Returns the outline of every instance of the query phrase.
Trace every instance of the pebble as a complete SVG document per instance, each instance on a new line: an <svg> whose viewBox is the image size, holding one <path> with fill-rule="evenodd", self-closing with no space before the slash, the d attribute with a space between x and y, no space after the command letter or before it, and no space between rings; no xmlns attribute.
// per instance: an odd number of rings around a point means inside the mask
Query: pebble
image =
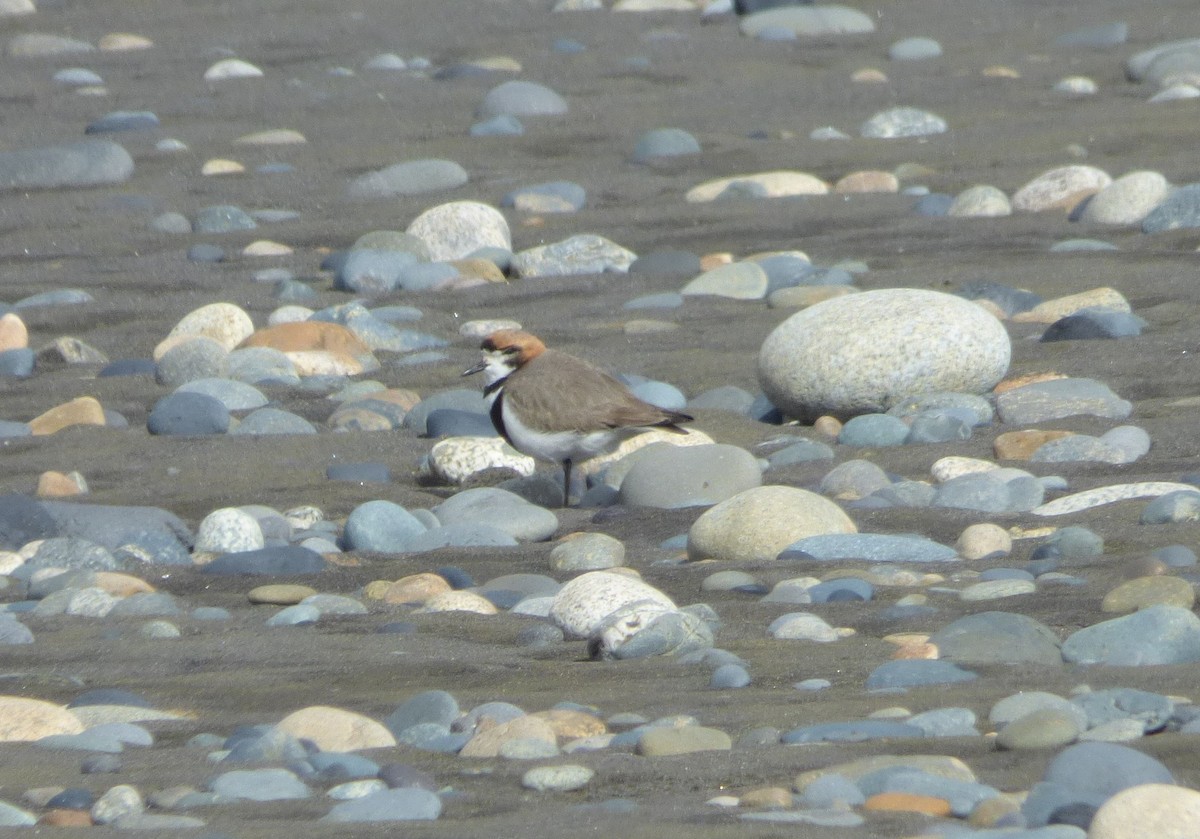
<svg viewBox="0 0 1200 839"><path fill-rule="evenodd" d="M227 58L216 62L209 67L203 75L204 81L221 81L233 79L255 78L264 76L263 70L254 65L241 59L233 58Z"/></svg>
<svg viewBox="0 0 1200 839"><path fill-rule="evenodd" d="M1039 175L1020 188L1012 197L1012 208L1019 212L1042 212L1052 210L1062 210L1070 213L1083 201L1111 184L1113 179L1104 171L1092 166L1080 165L1071 165L1050 170ZM1070 89L1059 91L1080 94L1090 92L1077 85L1069 85ZM1094 82L1091 86L1094 93Z"/></svg>
<svg viewBox="0 0 1200 839"><path fill-rule="evenodd" d="M604 533L578 533L567 536L551 551L549 559L552 570L573 572L602 570L623 565L625 561L625 546L618 540Z"/></svg>
<svg viewBox="0 0 1200 839"><path fill-rule="evenodd" d="M757 459L744 449L724 444L676 446L655 442L626 457L626 462L632 462L619 485L619 502L630 506L672 509L697 506L711 506L762 484L761 471Z"/></svg>
<svg viewBox="0 0 1200 839"><path fill-rule="evenodd" d="M983 184L970 187L955 196L944 214L953 217L976 218L992 218L1010 216L1014 210L1006 193L991 185Z"/></svg>
<svg viewBox="0 0 1200 839"><path fill-rule="evenodd" d="M1123 175L1091 197L1083 208L1079 218L1082 222L1126 226L1140 224L1150 212L1166 198L1170 190L1170 186L1163 174L1153 171L1135 171Z"/></svg>
<svg viewBox="0 0 1200 839"><path fill-rule="evenodd" d="M593 234L579 234L554 243L536 246L518 253L514 256L512 266L514 274L522 278L554 277L581 274L626 273L637 255L631 251L601 236Z"/></svg>
<svg viewBox="0 0 1200 839"><path fill-rule="evenodd" d="M912 289L888 289L831 299L794 314L768 336L759 353L758 370L760 383L772 402L786 414L809 419L828 413L844 417L862 413L886 411L894 402L920 392L939 390L982 393L994 386L1006 372L1011 352L1008 334L1001 323L978 307L950 294ZM896 358L906 359L897 367Z"/></svg>
<svg viewBox="0 0 1200 839"><path fill-rule="evenodd" d="M557 92L539 83L522 80L512 80L504 82L488 91L476 112L476 118L485 119L505 114L520 118L564 115L568 112L568 104Z"/></svg>
<svg viewBox="0 0 1200 839"><path fill-rule="evenodd" d="M1192 228L1200 226L1200 184L1189 184L1177 188L1169 192L1165 199L1146 215L1140 227L1144 233L1150 234L1185 228Z"/></svg>
<svg viewBox="0 0 1200 839"><path fill-rule="evenodd" d="M591 636L600 630L606 619L624 606L645 603L672 612L676 607L667 595L636 578L602 571L592 571L576 577L567 583L555 594L549 615L550 619L568 635L582 638Z"/></svg>
<svg viewBox="0 0 1200 839"><path fill-rule="evenodd" d="M1089 664L1105 664L1111 666L1139 666L1157 664L1185 663L1200 660L1200 620L1190 610L1171 605L1160 604L1147 607L1130 615L1101 622L1074 632L1062 644L1062 656L1068 663Z"/></svg>
<svg viewBox="0 0 1200 839"><path fill-rule="evenodd" d="M939 651L943 658L966 664L984 664L1002 662L1023 663L1060 666L1063 657L1057 635L1049 628L1032 618L1018 613L998 611L987 611L963 617L951 622L932 634L928 639Z"/></svg>
<svg viewBox="0 0 1200 839"><path fill-rule="evenodd" d="M1193 790L1163 783L1143 783L1125 789L1115 794L1100 806L1091 821L1088 836L1092 839L1131 839L1136 836L1151 835L1165 839L1184 839L1200 832L1200 794Z"/></svg>
<svg viewBox="0 0 1200 839"><path fill-rule="evenodd" d="M944 119L937 115L920 109L909 107L897 107L877 113L860 126L859 133L863 138L885 139L929 136L946 132L948 127Z"/></svg>
<svg viewBox="0 0 1200 839"><path fill-rule="evenodd" d="M637 140L631 158L634 163L649 164L668 159L701 153L701 146L692 134L681 128L661 128L644 132Z"/></svg>
<svg viewBox="0 0 1200 839"><path fill-rule="evenodd" d="M764 270L755 262L735 262L713 268L701 274L684 286L679 292L683 297L712 296L737 300L761 300L766 296L768 289L768 278Z"/></svg>
<svg viewBox="0 0 1200 839"><path fill-rule="evenodd" d="M349 198L357 200L378 200L396 196L420 194L454 189L466 183L469 177L465 169L454 161L439 159L425 159L402 162L357 177L348 184L346 192Z"/></svg>
<svg viewBox="0 0 1200 839"><path fill-rule="evenodd" d="M147 420L147 428L151 434L165 436L201 436L226 433L230 425L229 410L217 399L198 393L177 392L161 399L156 403Z"/></svg>
<svg viewBox="0 0 1200 839"><path fill-rule="evenodd" d="M744 491L712 507L698 518L688 531L687 552L691 560L710 558L740 561L766 561L775 559L786 548L801 538L827 533L853 533L856 529L853 523L837 505L812 492L786 486L763 486Z"/></svg>
<svg viewBox="0 0 1200 839"><path fill-rule="evenodd" d="M728 734L718 729L704 727L697 725L690 725L679 728L663 727L648 727L638 740L636 747L638 754L648 757L659 757L711 751L729 751L732 747L732 740Z"/></svg>
<svg viewBox="0 0 1200 839"><path fill-rule="evenodd" d="M820 534L802 538L788 546L777 558L781 560L802 558L806 561L829 562L839 562L847 560L863 560L875 563L910 562L928 562L937 563L958 561L959 557L954 549L937 543L923 537L883 534L852 533L848 534Z"/></svg>
<svg viewBox="0 0 1200 839"><path fill-rule="evenodd" d="M788 4L774 8L754 5L753 9L763 9L741 16L739 25L743 34L752 37L761 37L763 33L778 30L786 30L794 36L817 37L869 33L875 31L875 23L870 16L856 9L838 5L805 6Z"/></svg>
<svg viewBox="0 0 1200 839"><path fill-rule="evenodd" d="M732 197L747 198L771 198L822 195L829 194L830 188L825 181L809 173L793 171L776 171L721 178L705 182L694 187L686 193L685 200L691 203L703 203Z"/></svg>
<svg viewBox="0 0 1200 839"><path fill-rule="evenodd" d="M997 410L1002 422L1013 425L1027 425L1081 415L1088 415L1111 419L1125 419L1132 410L1131 403L1116 396L1106 384L1091 379L1077 378L1066 378L1037 382L1000 393L997 398Z"/></svg>

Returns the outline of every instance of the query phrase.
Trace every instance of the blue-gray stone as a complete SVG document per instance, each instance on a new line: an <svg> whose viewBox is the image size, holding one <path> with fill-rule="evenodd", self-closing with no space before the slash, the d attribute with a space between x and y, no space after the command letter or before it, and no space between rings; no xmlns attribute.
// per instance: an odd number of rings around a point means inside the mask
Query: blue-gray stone
<svg viewBox="0 0 1200 839"><path fill-rule="evenodd" d="M0 377L21 378L27 378L32 375L35 364L35 354L32 349L25 347L0 351Z"/></svg>
<svg viewBox="0 0 1200 839"><path fill-rule="evenodd" d="M1104 538L1088 528L1080 526L1067 526L1058 529L1048 536L1044 545L1057 551L1057 555L1070 559L1087 559L1100 556L1104 553Z"/></svg>
<svg viewBox="0 0 1200 839"><path fill-rule="evenodd" d="M196 379L223 378L227 371L227 350L215 340L203 337L184 342L173 347L163 354L158 361L155 376L157 383L169 387L178 387Z"/></svg>
<svg viewBox="0 0 1200 839"><path fill-rule="evenodd" d="M796 463L810 463L817 460L833 460L834 452L828 445L807 439L800 439L796 442L767 456L767 461L773 469L796 465Z"/></svg>
<svg viewBox="0 0 1200 839"><path fill-rule="evenodd" d="M1056 242L1048 249L1052 253L1104 252L1116 251L1120 250L1115 244L1103 240L1084 238L1074 238ZM1086 201L1080 206L1086 206Z"/></svg>
<svg viewBox="0 0 1200 839"><path fill-rule="evenodd" d="M436 820L441 813L442 806L441 799L434 793L423 789L410 787L406 788L382 790L357 799L342 802L334 806L322 821L343 823Z"/></svg>
<svg viewBox="0 0 1200 839"><path fill-rule="evenodd" d="M354 248L348 252L335 273L334 287L340 290L373 295L383 294L394 290L397 286L402 270L420 262L419 256L409 251L368 248Z"/></svg>
<svg viewBox="0 0 1200 839"><path fill-rule="evenodd" d="M113 618L134 616L145 617L170 617L180 615L181 611L173 596L165 592L138 592L118 600L108 614Z"/></svg>
<svg viewBox="0 0 1200 839"><path fill-rule="evenodd" d="M374 462L352 463L339 462L330 465L326 471L326 478L330 480L345 481L357 483L389 483L391 479L390 471L387 465L381 462Z"/></svg>
<svg viewBox="0 0 1200 839"><path fill-rule="evenodd" d="M501 200L501 206L507 208L518 207L527 202L536 208L544 205L544 211L553 211L574 212L582 209L586 201L586 190L577 183L569 181L553 181L530 186L517 188L507 193Z"/></svg>
<svg viewBox="0 0 1200 839"><path fill-rule="evenodd" d="M296 604L284 608L266 620L265 625L269 627L311 625L317 622L321 615L321 611L314 606L303 604Z"/></svg>
<svg viewBox="0 0 1200 839"><path fill-rule="evenodd" d="M320 779L330 781L372 778L377 776L381 768L379 764L361 755L350 753L328 752L321 751L311 755L308 760Z"/></svg>
<svg viewBox="0 0 1200 839"><path fill-rule="evenodd" d="M1093 728L1115 720L1132 719L1142 724L1145 733L1154 733L1164 728L1173 716L1175 703L1166 696L1131 688L1111 688L1076 695L1071 701L1087 715L1087 728Z"/></svg>
<svg viewBox="0 0 1200 839"><path fill-rule="evenodd" d="M723 385L703 392L690 399L685 407L689 410L719 410L744 415L748 414L754 402L754 395L735 385Z"/></svg>
<svg viewBox="0 0 1200 839"><path fill-rule="evenodd" d="M943 133L948 129L944 119L930 112L910 107L897 107L876 114L860 126L860 135L865 138L901 138L933 135Z"/></svg>
<svg viewBox="0 0 1200 839"><path fill-rule="evenodd" d="M788 745L797 744L827 742L861 742L879 739L902 739L921 738L926 735L920 728L901 722L886 720L861 720L857 721L823 723L795 728L782 735L781 742Z"/></svg>
<svg viewBox="0 0 1200 839"><path fill-rule="evenodd" d="M531 117L561 115L567 113L568 105L558 93L541 84L520 80L511 80L503 83L490 90L485 96L477 111L477 118L488 118L502 114L507 114L519 117Z"/></svg>
<svg viewBox="0 0 1200 839"><path fill-rule="evenodd" d="M931 503L934 506L964 509L993 513L1014 511L1018 510L1009 482L985 472L962 475L946 481L938 485Z"/></svg>
<svg viewBox="0 0 1200 839"><path fill-rule="evenodd" d="M524 126L518 118L511 114L498 114L492 117L473 123L469 130L470 136L475 137L510 136L520 136L524 134Z"/></svg>
<svg viewBox="0 0 1200 839"><path fill-rule="evenodd" d="M764 270L768 278L768 294L780 289L801 285L818 284L823 283L810 283L809 279L817 270L809 261L790 254L773 254L757 260L757 264Z"/></svg>
<svg viewBox="0 0 1200 839"><path fill-rule="evenodd" d="M746 668L738 664L730 663L722 665L715 670L710 678L709 687L715 689L736 689L748 686L751 682L751 678Z"/></svg>
<svg viewBox="0 0 1200 839"><path fill-rule="evenodd" d="M487 415L489 407L480 390L456 389L434 393L423 399L403 417L403 427L411 430L424 437L427 431L426 421L431 412L444 408L462 410Z"/></svg>
<svg viewBox="0 0 1200 839"><path fill-rule="evenodd" d="M909 433L909 426L899 419L885 414L865 414L851 418L845 424L838 435L838 442L843 445L865 447L882 447L903 445Z"/></svg>
<svg viewBox="0 0 1200 839"><path fill-rule="evenodd" d="M95 797L90 790L76 787L65 789L53 796L46 803L47 809L89 810L95 801Z"/></svg>
<svg viewBox="0 0 1200 839"><path fill-rule="evenodd" d="M167 436L200 436L226 433L230 424L229 411L216 399L202 394L188 393L174 393L158 401L148 417L147 428L151 434Z"/></svg>
<svg viewBox="0 0 1200 839"><path fill-rule="evenodd" d="M426 421L426 436L435 439L447 437L467 436L488 437L497 436L498 432L487 415L475 412L452 409L438 409L430 413Z"/></svg>
<svg viewBox="0 0 1200 839"><path fill-rule="evenodd" d="M85 68L74 67L65 68L54 73L52 80L57 83L69 86L98 86L104 84L103 78L96 72Z"/></svg>
<svg viewBox="0 0 1200 839"><path fill-rule="evenodd" d="M1200 619L1188 609L1160 604L1148 607L1132 614L1101 622L1075 632L1062 643L1062 657L1069 663L1126 666L1187 663L1200 661Z"/></svg>
<svg viewBox="0 0 1200 839"><path fill-rule="evenodd" d="M942 47L937 41L931 38L918 36L905 38L891 44L888 49L888 57L895 61L908 61L925 60L942 56Z"/></svg>
<svg viewBox="0 0 1200 839"><path fill-rule="evenodd" d="M970 300L987 300L995 304L1010 317L1020 312L1027 311L1039 305L1043 300L1040 296L1028 290L1016 288L990 280L975 280L962 285L956 293L960 296Z"/></svg>
<svg viewBox="0 0 1200 839"><path fill-rule="evenodd" d="M924 411L914 416L908 428L908 434L904 442L908 444L924 444L968 440L972 434L972 424L959 412L948 409Z"/></svg>
<svg viewBox="0 0 1200 839"><path fill-rule="evenodd" d="M380 499L366 502L355 508L347 519L342 537L343 547L348 550L366 550L384 552L397 552L406 551L409 540L426 531L426 526L403 507L392 502Z"/></svg>
<svg viewBox="0 0 1200 839"><path fill-rule="evenodd" d="M694 277L702 272L700 256L691 251L677 250L654 250L639 255L629 266L629 274L686 278ZM683 296L669 292L660 294L648 295L649 298L663 298L664 302L678 300L668 307L673 308L683 304Z"/></svg>
<svg viewBox="0 0 1200 839"><path fill-rule="evenodd" d="M923 537L887 534L858 533L854 534L826 534L802 538L789 546L779 555L779 559L788 559L788 552L802 552L818 562L830 562L855 559L877 562L945 562L956 561L958 557L954 549Z"/></svg>
<svg viewBox="0 0 1200 839"><path fill-rule="evenodd" d="M197 215L193 226L195 232L203 234L216 234L236 231L256 229L258 225L250 215L238 207L230 205L217 205L202 208Z"/></svg>
<svg viewBox="0 0 1200 839"><path fill-rule="evenodd" d="M1034 580L1035 576L1027 570L1012 568L993 568L985 570L979 574L978 581L1001 580L1025 580L1030 581Z"/></svg>
<svg viewBox="0 0 1200 839"><path fill-rule="evenodd" d="M1156 233L1179 229L1200 227L1200 183L1194 183L1177 188L1168 194L1167 198L1151 211L1142 222L1143 233Z"/></svg>
<svg viewBox="0 0 1200 839"><path fill-rule="evenodd" d="M224 248L214 244L208 243L199 243L189 247L186 253L187 260L191 262L204 263L217 263L225 261L227 254Z"/></svg>
<svg viewBox="0 0 1200 839"><path fill-rule="evenodd" d="M116 143L104 140L88 140L71 144L34 149L0 152L0 190L49 189L67 187L81 187L124 183L134 172L134 161L125 149Z"/></svg>
<svg viewBox="0 0 1200 839"><path fill-rule="evenodd" d="M445 690L430 690L413 696L394 710L391 714L381 722L396 736L408 728L419 724L430 723L448 727L452 723L459 718L461 712L456 699Z"/></svg>
<svg viewBox="0 0 1200 839"><path fill-rule="evenodd" d="M673 411L680 411L687 405L687 400L683 393L675 386L664 382L652 380L644 380L630 385L630 390L637 398L663 409Z"/></svg>
<svg viewBox="0 0 1200 839"><path fill-rule="evenodd" d="M514 538L521 542L540 541L550 538L558 528L558 517L547 509L531 504L513 493L496 488L482 487L459 492L436 507L432 511L443 526L464 523L482 523L506 532Z"/></svg>
<svg viewBox="0 0 1200 839"><path fill-rule="evenodd" d="M300 303L309 303L315 300L318 296L315 290L300 280L288 279L278 281L272 293L273 298L281 302Z"/></svg>
<svg viewBox="0 0 1200 839"><path fill-rule="evenodd" d="M143 540L172 539L190 546L193 540L187 526L174 513L160 508L151 507L87 504L47 500L41 503L41 509L53 519L55 532L62 535L83 537L114 551L129 543L141 544ZM3 532L0 528L0 539Z"/></svg>
<svg viewBox="0 0 1200 839"><path fill-rule="evenodd" d="M201 568L200 573L226 576L235 575L263 575L280 576L314 574L325 570L328 566L326 560L316 552L299 546L289 545L267 547L255 550L223 554Z"/></svg>
<svg viewBox="0 0 1200 839"><path fill-rule="evenodd" d="M83 289L54 289L49 291L37 293L18 300L12 307L17 310L41 307L51 307L73 305L82 305L95 302L94 297L88 292Z"/></svg>
<svg viewBox="0 0 1200 839"><path fill-rule="evenodd" d="M187 547L176 533L147 531L140 533L132 533L127 540L113 550L115 559L129 567L133 567L145 563L188 566L192 565L190 554ZM185 536L190 543L190 537Z"/></svg>
<svg viewBox="0 0 1200 839"><path fill-rule="evenodd" d="M48 735L35 741L36 747L53 750L73 750L112 754L118 754L124 751L124 746L120 740L115 737L102 734L95 734L89 730L76 734L64 734Z"/></svg>
<svg viewBox="0 0 1200 839"><path fill-rule="evenodd" d="M804 801L808 806L823 808L839 806L859 806L867 799L857 784L838 772L819 776L805 786L802 795Z"/></svg>
<svg viewBox="0 0 1200 839"><path fill-rule="evenodd" d="M48 538L60 532L58 524L45 508L43 504L28 496L16 493L0 494L0 549L16 551L29 542Z"/></svg>
<svg viewBox="0 0 1200 839"><path fill-rule="evenodd" d="M988 611L965 616L945 626L930 636L930 643L936 645L943 659L967 664L1026 663L1058 667L1062 661L1057 635L1049 628L1032 618L1021 614L997 611Z"/></svg>
<svg viewBox="0 0 1200 839"><path fill-rule="evenodd" d="M150 111L114 111L88 124L85 129L85 135L147 130L159 127L160 121L156 114Z"/></svg>
<svg viewBox="0 0 1200 839"><path fill-rule="evenodd" d="M188 381L177 388L176 392L199 393L217 399L230 411L250 410L264 406L268 403L266 396L255 387L235 380L219 378L206 378Z"/></svg>
<svg viewBox="0 0 1200 839"><path fill-rule="evenodd" d="M1098 794L1106 798L1133 786L1153 783L1173 785L1177 782L1170 771L1156 759L1134 749L1116 743L1084 742L1070 746L1061 752L1048 766L1043 776L1043 782L1059 784L1073 791Z"/></svg>
<svg viewBox="0 0 1200 839"><path fill-rule="evenodd" d="M969 708L940 708L911 716L904 722L922 729L928 737L980 736L980 732L975 728L976 716Z"/></svg>
<svg viewBox="0 0 1200 839"><path fill-rule="evenodd" d="M264 407L252 412L230 431L230 435L317 434L316 428L304 418L279 408Z"/></svg>
<svg viewBox="0 0 1200 839"><path fill-rule="evenodd" d="M9 614L0 614L0 646L30 644L35 640L33 633L29 628Z"/></svg>
<svg viewBox="0 0 1200 839"><path fill-rule="evenodd" d="M1139 517L1139 522L1143 524L1163 524L1177 522L1195 521L1200 518L1200 491L1183 490L1165 494L1147 503Z"/></svg>
<svg viewBox="0 0 1200 839"><path fill-rule="evenodd" d="M1047 342L1074 340L1115 339L1140 335L1146 321L1131 313L1096 309L1087 309L1062 318L1050 325L1043 334L1040 341Z"/></svg>
<svg viewBox="0 0 1200 839"><path fill-rule="evenodd" d="M952 814L958 818L966 818L980 802L1000 796L998 789L980 783L939 776L910 767L900 765L871 772L859 778L857 786L863 796L871 796L885 792L899 792L945 799L950 805Z"/></svg>
<svg viewBox="0 0 1200 839"><path fill-rule="evenodd" d="M921 216L939 218L947 215L956 197L945 193L930 193L920 197L913 205L914 212Z"/></svg>
<svg viewBox="0 0 1200 839"><path fill-rule="evenodd" d="M234 770L223 773L212 780L208 785L211 792L223 797L261 802L270 801L303 799L311 796L311 791L292 771L280 768L265 768L261 769Z"/></svg>
<svg viewBox="0 0 1200 839"><path fill-rule="evenodd" d="M1192 549L1184 545L1170 545L1155 550L1151 554L1170 567L1174 568L1191 567L1197 564L1197 555Z"/></svg>
<svg viewBox="0 0 1200 839"><path fill-rule="evenodd" d="M298 739L270 725L244 726L236 728L222 746L228 751L221 762L230 763L299 763L307 759L308 751Z"/></svg>
<svg viewBox="0 0 1200 839"><path fill-rule="evenodd" d="M351 181L346 190L348 198L359 200L370 200L454 189L468 182L468 174L462 166L454 161L441 159L421 159L402 162L360 176Z"/></svg>
<svg viewBox="0 0 1200 839"><path fill-rule="evenodd" d="M121 567L107 548L88 539L75 536L55 536L46 539L41 543L37 550L15 573L22 574L41 568L54 567L72 570L84 569L98 571L120 570Z"/></svg>
<svg viewBox="0 0 1200 839"><path fill-rule="evenodd" d="M971 681L978 678L978 674L960 667L950 661L938 660L895 660L886 662L873 670L866 680L866 688L871 691L884 690L901 690L916 687L957 683Z"/></svg>
<svg viewBox="0 0 1200 839"><path fill-rule="evenodd" d="M427 291L456 278L461 275L458 268L451 263L438 261L417 263L407 266L401 270L396 282L396 288L400 290L415 292Z"/></svg>
<svg viewBox="0 0 1200 839"><path fill-rule="evenodd" d="M410 539L406 550L413 552L421 552L435 550L446 547L512 547L520 544L510 534L493 526L477 523L464 522L431 529Z"/></svg>
<svg viewBox="0 0 1200 839"><path fill-rule="evenodd" d="M694 136L685 130L677 128L660 128L645 132L638 139L632 154L632 162L644 164L685 155L700 154L701 146Z"/></svg>
<svg viewBox="0 0 1200 839"><path fill-rule="evenodd" d="M868 581L855 577L847 577L822 582L806 590L812 603L843 602L864 602L873 599L874 588Z"/></svg>

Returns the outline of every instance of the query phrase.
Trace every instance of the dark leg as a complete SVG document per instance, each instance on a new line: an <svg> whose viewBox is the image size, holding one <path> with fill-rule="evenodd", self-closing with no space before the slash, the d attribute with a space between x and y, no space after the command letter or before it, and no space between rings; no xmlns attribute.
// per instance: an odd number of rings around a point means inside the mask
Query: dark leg
<svg viewBox="0 0 1200 839"><path fill-rule="evenodd" d="M563 461L564 478L563 491L563 502L562 506L565 508L569 506L569 497L571 482L572 462L569 458Z"/></svg>

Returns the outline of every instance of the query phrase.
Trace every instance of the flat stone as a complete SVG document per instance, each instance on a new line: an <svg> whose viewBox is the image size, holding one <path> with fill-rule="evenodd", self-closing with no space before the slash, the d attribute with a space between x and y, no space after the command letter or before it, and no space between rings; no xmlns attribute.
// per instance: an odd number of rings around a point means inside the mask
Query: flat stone
<svg viewBox="0 0 1200 839"><path fill-rule="evenodd" d="M1195 603L1195 592L1192 583L1178 577L1166 576L1150 576L1130 580L1117 586L1106 594L1101 605L1102 611L1110 613L1121 613L1135 611L1159 604L1178 607L1191 610Z"/></svg>
<svg viewBox="0 0 1200 839"><path fill-rule="evenodd" d="M1062 652L1064 660L1070 663L1121 666L1185 663L1200 661L1200 620L1190 610L1171 605L1153 605L1127 616L1104 621L1077 631L1063 641Z"/></svg>
<svg viewBox="0 0 1200 839"><path fill-rule="evenodd" d="M649 727L637 742L637 753L649 757L676 755L710 751L729 751L732 747L732 741L729 735L718 729L695 726L685 726L681 728L664 727Z"/></svg>

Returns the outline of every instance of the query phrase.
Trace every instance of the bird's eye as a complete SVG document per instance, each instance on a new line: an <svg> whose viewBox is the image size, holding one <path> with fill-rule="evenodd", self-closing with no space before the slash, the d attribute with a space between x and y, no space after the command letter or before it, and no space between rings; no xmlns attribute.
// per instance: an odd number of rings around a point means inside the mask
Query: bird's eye
<svg viewBox="0 0 1200 839"><path fill-rule="evenodd" d="M516 346L510 346L503 349L503 353L506 355L514 355L520 353L520 348Z"/></svg>

